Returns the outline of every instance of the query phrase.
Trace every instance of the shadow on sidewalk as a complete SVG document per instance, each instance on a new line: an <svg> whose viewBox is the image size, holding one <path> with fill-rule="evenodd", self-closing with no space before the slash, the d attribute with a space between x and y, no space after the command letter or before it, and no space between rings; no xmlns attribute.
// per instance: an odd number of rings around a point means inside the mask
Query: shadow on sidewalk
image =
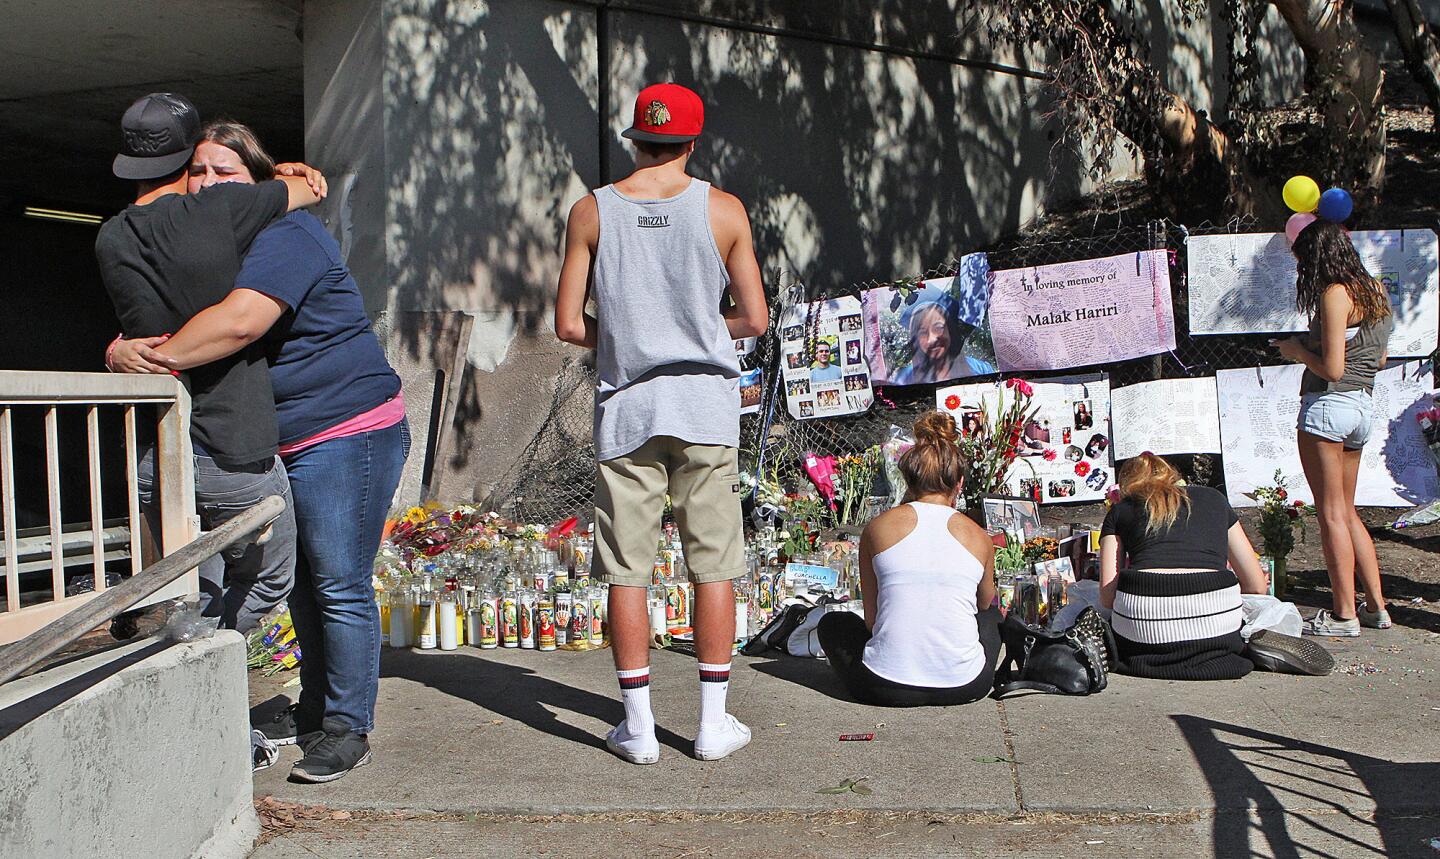
<svg viewBox="0 0 1440 859"><path fill-rule="evenodd" d="M605 750L605 738L559 720L546 706L568 710L614 725L624 719L624 709L617 697L611 698L548 679L524 667L503 664L472 656L414 652L403 650L387 650L381 663L380 678L393 677L417 682L553 736L579 744ZM693 751L693 743L662 727L656 727L658 741L688 756Z"/></svg>
<svg viewBox="0 0 1440 859"><path fill-rule="evenodd" d="M824 659L793 657L776 652L772 652L768 661L752 663L750 667L755 671L813 690L833 699L850 703L856 703L838 677Z"/></svg>
<svg viewBox="0 0 1440 859"><path fill-rule="evenodd" d="M1439 809L1432 787L1440 783L1440 762L1398 763L1272 733L1188 715L1173 715L1206 779L1219 812L1242 812L1248 809L1260 821L1257 828L1245 813L1216 814L1213 825L1214 855L1218 858L1274 856L1280 859L1305 855L1330 855L1305 842L1346 843L1346 855L1401 856L1416 855L1424 843L1417 839L1417 816L1433 819ZM1374 827L1375 838L1362 841L1343 834L1324 820L1337 815L1364 829ZM1373 819L1362 805L1367 796L1375 805ZM1264 843L1252 846L1252 829L1257 831Z"/></svg>

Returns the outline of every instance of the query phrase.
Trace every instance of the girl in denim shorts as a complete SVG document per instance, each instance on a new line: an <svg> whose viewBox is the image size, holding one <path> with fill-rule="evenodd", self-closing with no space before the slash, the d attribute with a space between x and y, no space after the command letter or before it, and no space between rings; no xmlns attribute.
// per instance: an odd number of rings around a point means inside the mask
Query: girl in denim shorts
<svg viewBox="0 0 1440 859"><path fill-rule="evenodd" d="M1389 297L1380 282L1368 273L1343 226L1322 219L1309 224L1297 237L1291 249L1297 260L1297 296L1299 309L1310 316L1309 334L1277 342L1282 357L1304 364L1297 438L1302 466L1314 496L1333 600L1332 610L1322 610L1304 625L1306 634L1330 636L1358 636L1360 627L1388 628L1391 624L1385 605L1374 544L1354 505L1358 470L1374 418L1372 396L1375 375L1385 365L1393 318ZM1363 603L1356 604L1356 578L1365 596Z"/></svg>

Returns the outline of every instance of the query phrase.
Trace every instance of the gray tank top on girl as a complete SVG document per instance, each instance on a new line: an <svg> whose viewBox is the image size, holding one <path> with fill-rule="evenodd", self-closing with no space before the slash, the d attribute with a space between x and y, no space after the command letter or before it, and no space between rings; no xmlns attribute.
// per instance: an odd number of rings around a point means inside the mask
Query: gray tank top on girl
<svg viewBox="0 0 1440 859"><path fill-rule="evenodd" d="M739 446L739 364L720 306L730 279L717 247L709 220L710 183L693 178L689 186L677 196L659 200L637 200L624 196L611 185L594 191L599 211L599 239L591 282L598 324L594 438L597 461L626 456L655 436L672 436L691 443Z"/></svg>
<svg viewBox="0 0 1440 859"><path fill-rule="evenodd" d="M1331 392L1373 391L1374 379L1380 368L1381 359L1385 356L1394 321L1393 313L1378 320L1347 329L1346 336L1344 371L1339 381L1329 382L1307 369L1302 376L1301 395ZM1321 354L1321 323L1318 313L1310 322L1307 346L1317 354Z"/></svg>

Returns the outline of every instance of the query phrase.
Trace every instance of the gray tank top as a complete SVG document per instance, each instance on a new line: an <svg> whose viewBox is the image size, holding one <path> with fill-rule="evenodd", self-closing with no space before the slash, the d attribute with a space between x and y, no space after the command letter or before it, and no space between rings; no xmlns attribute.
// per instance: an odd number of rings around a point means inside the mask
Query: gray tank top
<svg viewBox="0 0 1440 859"><path fill-rule="evenodd" d="M1380 368L1380 360L1385 354L1393 326L1393 313L1379 320L1346 329L1346 337L1344 373L1337 382L1329 382L1307 369L1302 375L1301 395L1331 392L1373 391L1374 379ZM1321 354L1321 325L1318 313L1310 322L1307 344L1312 351Z"/></svg>
<svg viewBox="0 0 1440 859"><path fill-rule="evenodd" d="M709 220L710 183L694 178L684 192L664 200L638 200L624 196L611 185L595 190L601 226L591 282L598 324L594 438L597 461L627 455L655 436L672 436L691 443L739 446L739 364L720 306L730 280L717 247Z"/></svg>

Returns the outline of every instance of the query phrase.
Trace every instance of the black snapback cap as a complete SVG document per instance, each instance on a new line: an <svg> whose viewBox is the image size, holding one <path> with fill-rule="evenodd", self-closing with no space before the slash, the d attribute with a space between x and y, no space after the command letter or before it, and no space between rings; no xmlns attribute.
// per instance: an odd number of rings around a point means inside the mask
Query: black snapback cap
<svg viewBox="0 0 1440 859"><path fill-rule="evenodd" d="M187 164L202 131L199 112L188 99L173 93L151 93L135 101L126 111L121 121L122 133L122 149L115 157L112 168L114 175L122 179L145 180L167 176Z"/></svg>

